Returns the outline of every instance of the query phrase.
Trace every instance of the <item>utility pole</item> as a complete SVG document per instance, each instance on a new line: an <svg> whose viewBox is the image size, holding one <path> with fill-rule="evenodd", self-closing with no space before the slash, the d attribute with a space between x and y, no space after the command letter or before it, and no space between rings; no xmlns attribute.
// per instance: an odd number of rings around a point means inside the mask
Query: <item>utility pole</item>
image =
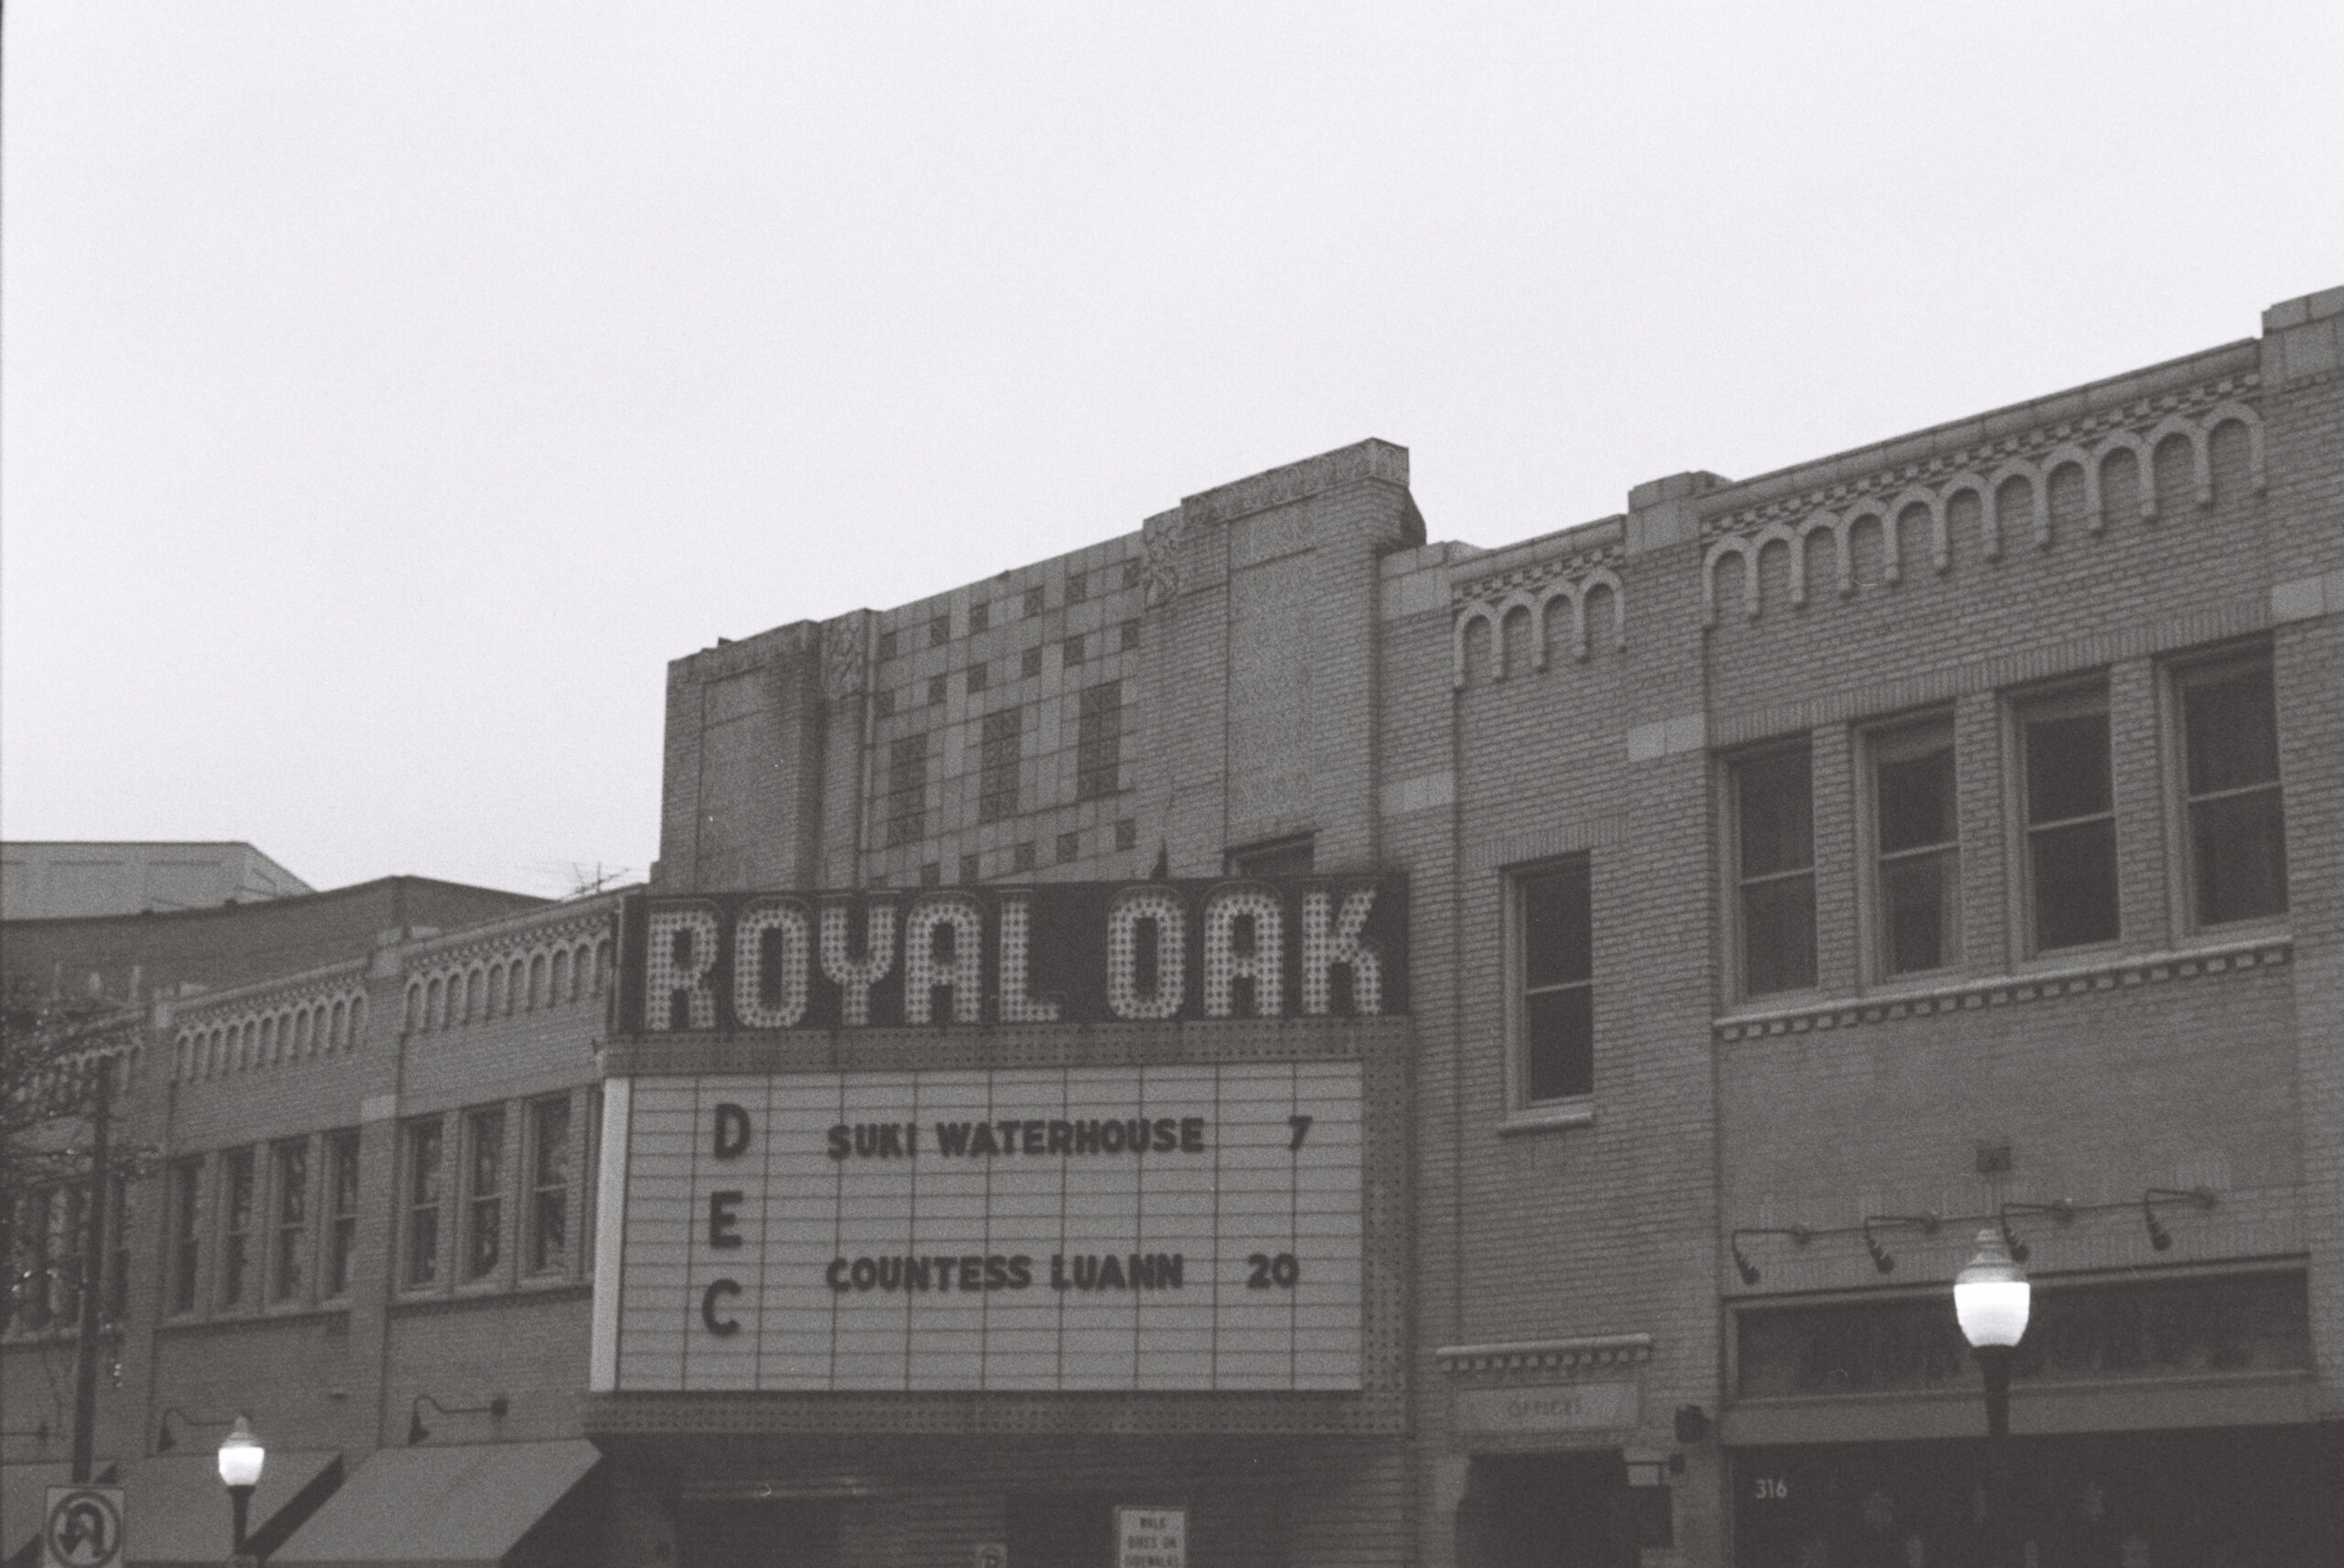
<svg viewBox="0 0 2344 1568"><path fill-rule="evenodd" d="M99 1345L106 1256L111 1098L115 1066L113 1055L102 1050L92 1054L96 1079L92 1115L93 1126L92 1164L84 1234L77 1352L71 1481L78 1486L91 1481L93 1464Z"/></svg>

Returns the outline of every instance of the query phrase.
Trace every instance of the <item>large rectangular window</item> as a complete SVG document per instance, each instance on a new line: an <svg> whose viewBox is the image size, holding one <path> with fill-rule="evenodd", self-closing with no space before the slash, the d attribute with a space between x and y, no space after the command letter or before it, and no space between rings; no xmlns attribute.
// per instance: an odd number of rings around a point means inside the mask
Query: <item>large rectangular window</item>
<svg viewBox="0 0 2344 1568"><path fill-rule="evenodd" d="M890 849L915 842L923 836L928 772L928 735L922 733L897 738L889 743L884 840Z"/></svg>
<svg viewBox="0 0 2344 1568"><path fill-rule="evenodd" d="M405 1283L411 1287L428 1286L439 1279L443 1142L441 1125L438 1118L410 1125L407 1130L406 1151L407 1162Z"/></svg>
<svg viewBox="0 0 2344 1568"><path fill-rule="evenodd" d="M199 1271L201 1245L202 1162L198 1159L178 1162L171 1167L170 1190L171 1271L169 1290L171 1311L177 1314L192 1313L199 1301Z"/></svg>
<svg viewBox="0 0 2344 1568"><path fill-rule="evenodd" d="M1810 748L1804 743L1746 757L1731 764L1731 778L1735 836L1738 942L1742 994L1754 996L1814 987L1817 979L1811 765Z"/></svg>
<svg viewBox="0 0 2344 1568"><path fill-rule="evenodd" d="M1882 731L1868 738L1872 769L1874 872L1872 893L1878 972L1887 977L1944 968L1959 960L1959 838L1953 737L1950 720L1937 720Z"/></svg>
<svg viewBox="0 0 2344 1568"><path fill-rule="evenodd" d="M984 716L981 730L979 818L983 822L999 821L1016 815L1019 811L1024 708L1012 708Z"/></svg>
<svg viewBox="0 0 2344 1568"><path fill-rule="evenodd" d="M1110 681L1082 689L1079 699L1077 760L1077 798L1092 799L1114 795L1121 789L1120 772L1123 707L1122 682Z"/></svg>
<svg viewBox="0 0 2344 1568"><path fill-rule="evenodd" d="M504 1138L506 1122L502 1108L472 1111L465 1117L467 1171L465 1188L465 1280L475 1281L490 1276L501 1259Z"/></svg>
<svg viewBox="0 0 2344 1568"><path fill-rule="evenodd" d="M571 1168L570 1116L568 1097L537 1100L529 1107L530 1189L526 1255L531 1274L559 1273L568 1264L569 1215L568 1196Z"/></svg>
<svg viewBox="0 0 2344 1568"><path fill-rule="evenodd" d="M234 1151L225 1156L222 1181L223 1231L220 1293L222 1305L239 1305L251 1299L253 1258L256 1197L256 1159L254 1150Z"/></svg>
<svg viewBox="0 0 2344 1568"><path fill-rule="evenodd" d="M351 1289L356 1235L359 1171L359 1136L355 1131L331 1134L327 1141L331 1209L323 1292L329 1297L346 1296Z"/></svg>
<svg viewBox="0 0 2344 1568"><path fill-rule="evenodd" d="M2038 953L2115 940L2119 934L2115 832L2107 699L2104 687L2027 702L2017 710L2023 785L2026 894L2031 952Z"/></svg>
<svg viewBox="0 0 2344 1568"><path fill-rule="evenodd" d="M291 1141L277 1145L273 1152L276 1212L272 1271L272 1299L277 1302L299 1301L307 1288L309 1199L308 1146L306 1141Z"/></svg>
<svg viewBox="0 0 2344 1568"><path fill-rule="evenodd" d="M1590 1094L1593 1085L1592 933L1590 871L1587 858L1580 856L1513 878L1518 983L1516 1036L1516 1092L1520 1104L1534 1105Z"/></svg>
<svg viewBox="0 0 2344 1568"><path fill-rule="evenodd" d="M2183 778L2191 925L2198 928L2284 914L2287 906L2285 858L2272 669L2267 653L2182 668L2174 676L2183 737Z"/></svg>

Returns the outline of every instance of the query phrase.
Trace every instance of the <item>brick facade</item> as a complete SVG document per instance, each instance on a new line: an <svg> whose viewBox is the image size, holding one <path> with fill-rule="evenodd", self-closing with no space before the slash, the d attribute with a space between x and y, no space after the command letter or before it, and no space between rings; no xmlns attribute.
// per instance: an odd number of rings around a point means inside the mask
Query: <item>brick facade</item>
<svg viewBox="0 0 2344 1568"><path fill-rule="evenodd" d="M1948 1285L1990 1225L2024 1238L2056 1365L2023 1375L2013 1406L2046 1562L2080 1538L2069 1487L2107 1478L2113 1519L2165 1561L2226 1529L2277 1563L2341 1523L2270 1478L2328 1462L2344 1410L2344 289L2273 308L2261 337L1742 482L1695 470L1634 487L1622 514L1492 550L1426 540L1401 449L1373 440L1190 497L1123 536L906 606L777 628L670 665L657 895L1222 877L1265 846L1287 871L1405 876L1410 962L1404 1148L1384 1151L1409 1218L1373 1262L1394 1281L1394 1416L1345 1426L1212 1394L1171 1412L1067 1396L887 1396L821 1436L773 1403L814 1396L590 1394L589 1130L602 1075L679 1070L606 1022L614 903L586 900L304 957L304 972L157 1007L128 1122L205 1184L199 1306L175 1313L168 1191L133 1202L131 1317L100 1450L146 1454L161 1411L251 1409L284 1444L363 1454L403 1441L416 1396L508 1411L433 1420L434 1442L596 1436L608 1563L749 1562L725 1532L787 1520L833 1563L962 1563L979 1542L1021 1540L1048 1562L1037 1507L1184 1502L1193 1563L1774 1564L1876 1527L1957 1556L1979 1393L1965 1356L1943 1364ZM348 1296L246 1311L220 1302L222 1161L350 1130L360 1140L363 1200ZM2284 907L2208 920L2204 878L2254 875L2193 839L2185 694L2212 655L2269 676L2285 866ZM1585 870L1589 1093L1533 1093L1532 952L1522 879L1556 867ZM442 1261L420 1282L409 1262L416 1128L438 1122L452 1173L480 1125L500 1131L501 1239L481 1280L461 1279L461 1181L442 1184ZM1213 1060L1213 1031L1112 1024L986 1024L934 1047L939 1064ZM1917 721L1943 753L1939 875L1918 905L1891 898L1882 777ZM2105 800L2063 827L2028 810L2047 699L2105 741ZM2048 945L2035 848L2056 830L2104 857L2109 940ZM531 1107L559 1103L572 1137L559 1266L527 1270ZM2091 1335L2229 1290L2253 1294L2262 1338L2231 1345L2205 1308L2135 1361L2076 1371ZM779 1072L918 1059L923 1036L685 1045L682 1056ZM4 1354L11 1425L47 1397L60 1342L21 1333ZM1748 762L1803 757L1804 795L1759 816ZM2122 1474L2223 1473L2249 1454L2265 1478L2127 1493ZM1761 937L1812 960L1779 985L1744 954ZM1914 1362L1829 1336L1895 1320ZM1757 834L1780 830L1788 870L1757 866Z"/></svg>

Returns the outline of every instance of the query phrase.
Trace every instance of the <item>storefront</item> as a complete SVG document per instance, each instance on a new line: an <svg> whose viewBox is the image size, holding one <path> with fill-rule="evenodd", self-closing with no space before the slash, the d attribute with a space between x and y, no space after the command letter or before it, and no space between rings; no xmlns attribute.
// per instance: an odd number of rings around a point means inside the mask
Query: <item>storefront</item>
<svg viewBox="0 0 2344 1568"><path fill-rule="evenodd" d="M2344 1521L2344 1423L2316 1421L2306 1275L2299 1263L2275 1263L2039 1281L2030 1327L2014 1358L2010 1450L1996 1467L1983 1435L1981 1385L1941 1292L1744 1309L1736 1319L1738 1403L1729 1411L1737 1560L1742 1568L1845 1568L1850 1564L1960 1564L1980 1562L1995 1476L2012 1534L2040 1568L2165 1568L2171 1564L2305 1568L2333 1563Z"/></svg>
<svg viewBox="0 0 2344 1568"><path fill-rule="evenodd" d="M1112 1561L1105 1544L1145 1514L1190 1562L1283 1563L1297 1530L1405 1530L1401 1455L1406 1057L1404 889L1394 881L1330 879L1302 882L1075 884L908 894L638 899L625 914L617 1034L608 1052L589 1432L668 1520L685 1564L964 1562L989 1546L1021 1566Z"/></svg>

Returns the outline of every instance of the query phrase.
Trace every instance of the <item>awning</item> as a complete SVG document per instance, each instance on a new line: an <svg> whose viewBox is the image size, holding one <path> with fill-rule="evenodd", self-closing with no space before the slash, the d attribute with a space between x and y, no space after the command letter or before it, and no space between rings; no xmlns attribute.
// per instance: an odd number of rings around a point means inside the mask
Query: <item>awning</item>
<svg viewBox="0 0 2344 1568"><path fill-rule="evenodd" d="M18 1553L25 1552L37 1563L40 1554L31 1549L40 1530L48 1486L69 1484L72 1469L69 1462L0 1465L0 1563L13 1563ZM113 1461L100 1461L92 1467L96 1485L113 1485Z"/></svg>
<svg viewBox="0 0 2344 1568"><path fill-rule="evenodd" d="M213 1568L228 1560L232 1551L233 1516L230 1499L219 1477L215 1453L155 1455L121 1465L125 1499L125 1561L134 1568L169 1568L180 1564ZM341 1456L334 1451L280 1451L267 1450L262 1476L248 1506L247 1548L265 1552L317 1509L341 1481Z"/></svg>
<svg viewBox="0 0 2344 1568"><path fill-rule="evenodd" d="M591 1471L601 1455L591 1443L576 1439L548 1442L384 1448L363 1462L336 1495L270 1557L272 1568L494 1568Z"/></svg>

